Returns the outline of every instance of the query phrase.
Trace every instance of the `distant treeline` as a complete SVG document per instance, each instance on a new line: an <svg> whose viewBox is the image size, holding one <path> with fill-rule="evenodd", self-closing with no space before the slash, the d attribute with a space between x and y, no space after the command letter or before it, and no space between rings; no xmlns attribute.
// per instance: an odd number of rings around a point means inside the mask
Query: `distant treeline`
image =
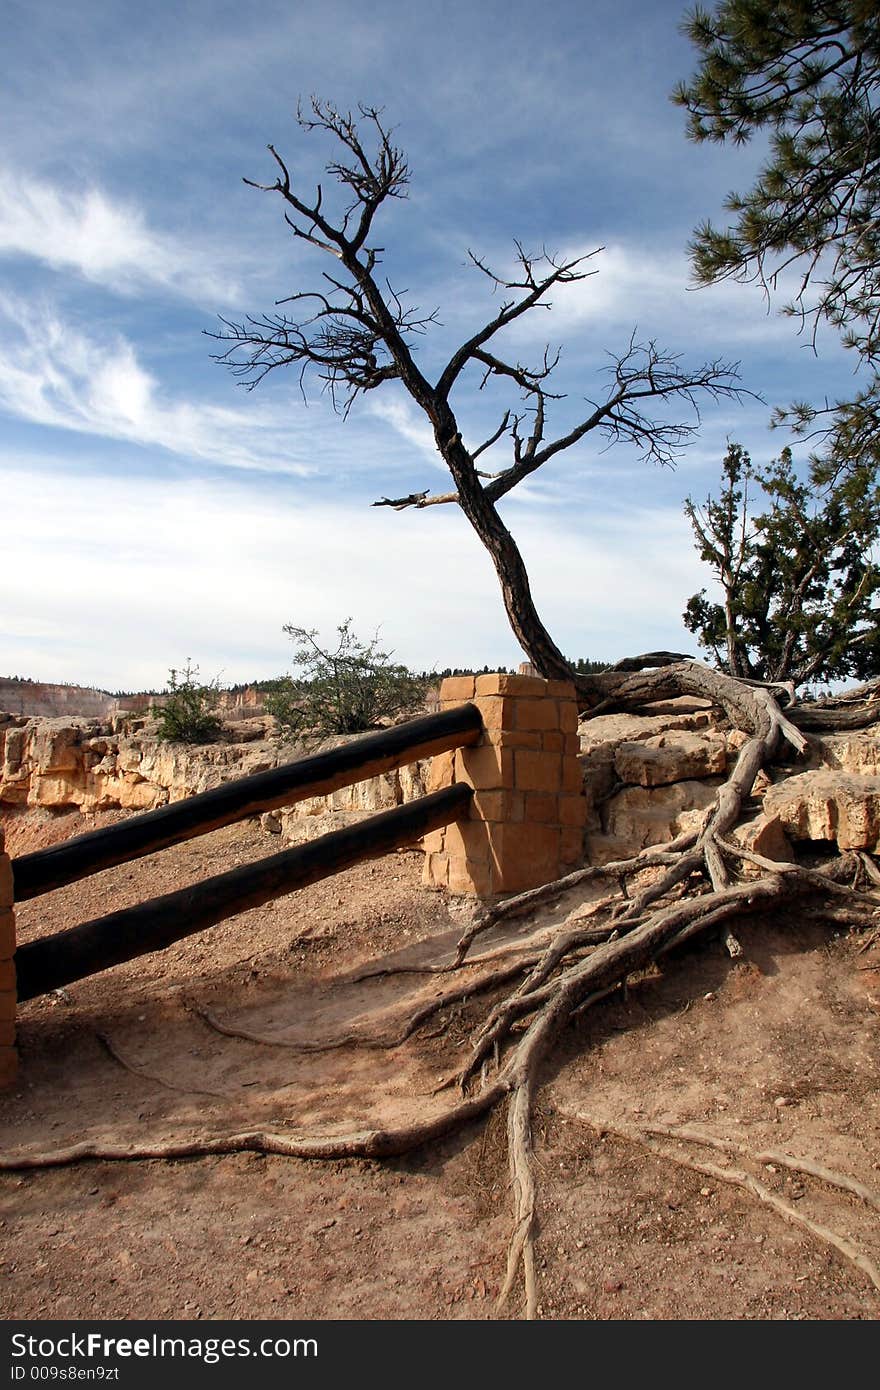
<svg viewBox="0 0 880 1390"><path fill-rule="evenodd" d="M479 675L500 672L516 675L518 668L501 664L493 665L486 664L480 668L467 666L447 667L440 669L425 670L411 673L427 684L434 683L448 677ZM263 694L272 694L286 689L290 678L285 675L273 678L258 680L231 685L224 688L235 694L251 689ZM593 674L610 668L611 663L583 658L570 660L571 669L580 674ZM296 684L305 686L309 683L296 678Z"/></svg>
<svg viewBox="0 0 880 1390"><path fill-rule="evenodd" d="M501 671L516 675L517 668L486 664L482 668L466 667L449 667L412 673L427 685L449 677L488 674ZM235 696L252 689L262 695L273 694L288 688L289 676L278 676L270 678L231 684L222 688ZM52 682L51 684L77 689L93 689L100 693L119 699L147 695L151 696L163 693L156 690L144 691L118 690L110 691L97 687L85 687L73 682ZM568 660L573 670L580 674L591 674L609 669L611 663L582 658ZM8 676L0 679L31 685L49 683L22 676ZM298 680L297 684L309 684Z"/></svg>
<svg viewBox="0 0 880 1390"><path fill-rule="evenodd" d="M18 675L0 676L0 681L25 685L31 685L74 690L83 690L109 696L115 694L101 687L87 685L74 681L49 681Z"/></svg>

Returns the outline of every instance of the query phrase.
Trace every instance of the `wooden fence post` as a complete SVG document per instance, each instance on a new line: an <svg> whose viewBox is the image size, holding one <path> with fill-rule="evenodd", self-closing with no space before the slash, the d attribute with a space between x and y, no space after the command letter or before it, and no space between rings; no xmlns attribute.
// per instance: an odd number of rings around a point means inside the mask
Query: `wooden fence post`
<svg viewBox="0 0 880 1390"><path fill-rule="evenodd" d="M425 836L424 884L457 894L483 897L526 890L560 876L582 862L586 807L579 756L578 715L574 686L568 682L502 673L445 679L439 692L442 710L463 702L475 703L482 716L485 731L478 745L438 755L432 760L429 791L463 780L475 789L469 817Z"/></svg>
<svg viewBox="0 0 880 1390"><path fill-rule="evenodd" d="M13 880L9 856L5 853L3 828L0 824L0 1089L13 1084L17 1073L17 1056L15 1044L16 986L14 959L15 945L15 931L13 907Z"/></svg>

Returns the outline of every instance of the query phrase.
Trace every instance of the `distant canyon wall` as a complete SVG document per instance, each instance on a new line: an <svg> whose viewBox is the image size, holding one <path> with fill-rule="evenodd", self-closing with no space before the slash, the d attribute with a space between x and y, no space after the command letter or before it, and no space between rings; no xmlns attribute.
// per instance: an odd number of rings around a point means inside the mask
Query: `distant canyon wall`
<svg viewBox="0 0 880 1390"><path fill-rule="evenodd" d="M0 710L14 714L52 718L68 716L107 718L118 710L119 702L107 693L83 687L25 681L0 677Z"/></svg>
<svg viewBox="0 0 880 1390"><path fill-rule="evenodd" d="M94 689L72 685L45 683L0 677L0 711L31 717L53 718L76 717L108 719L117 714L146 712L151 705L162 705L165 696L146 693L117 697ZM219 692L218 707L221 713L236 718L261 715L263 711L262 698L257 690L249 687L243 690Z"/></svg>

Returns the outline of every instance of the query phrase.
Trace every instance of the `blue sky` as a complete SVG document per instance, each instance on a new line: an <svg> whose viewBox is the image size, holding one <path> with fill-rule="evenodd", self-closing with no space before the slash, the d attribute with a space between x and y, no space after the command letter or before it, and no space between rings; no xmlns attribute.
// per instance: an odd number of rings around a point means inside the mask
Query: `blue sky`
<svg viewBox="0 0 880 1390"><path fill-rule="evenodd" d="M673 472L592 439L553 461L502 503L502 513L524 552L539 610L557 643L569 654L611 660L652 648L695 649L679 618L688 595L707 582L681 511L686 494L702 499L715 484L727 437L766 461L787 441L766 427L771 407L796 396L820 401L850 389L850 362L828 337L818 359L752 287L690 288L685 244L698 220L720 216L724 193L749 185L761 152L691 145L668 92L694 69L694 53L677 29L685 7L670 0L503 0L410 1L270 0L257 7L212 0L137 5L128 0L6 0L0 115L0 499L4 508L0 673L118 688L158 688L189 655L206 675L232 682L280 673L290 664L285 622L331 632L346 617L416 668L519 662L488 556L454 507L399 513L369 505L377 497L448 488L422 419L395 386L367 395L344 421L315 387L304 406L295 372L278 372L251 393L211 359L217 317L269 311L278 298L315 285L325 265L285 230L279 199L246 187L242 176L272 182L271 141L310 190L333 150L295 125L297 100L316 93L346 110L361 101L382 106L413 171L409 199L391 204L376 230L389 280L440 321L419 350L423 371L438 371L454 347L498 311L486 281L465 263L469 248L504 270L514 241L568 255L605 248L592 264L599 274L554 294L552 312L536 311L507 336L510 354L539 361L545 343L561 345L559 433L601 389L601 370L635 330L696 364L717 357L741 362L742 383L767 401L706 403L701 434ZM455 399L468 443L492 431L505 402L462 388Z"/></svg>

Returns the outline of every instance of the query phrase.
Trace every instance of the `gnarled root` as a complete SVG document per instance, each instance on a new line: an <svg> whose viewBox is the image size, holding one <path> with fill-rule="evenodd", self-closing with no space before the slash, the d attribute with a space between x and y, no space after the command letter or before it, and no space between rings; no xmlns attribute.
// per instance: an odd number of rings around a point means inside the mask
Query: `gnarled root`
<svg viewBox="0 0 880 1390"><path fill-rule="evenodd" d="M464 1094L458 1102L430 1119L399 1127L314 1136L257 1129L228 1134L174 1137L144 1145L97 1140L42 1152L0 1155L0 1169L47 1167L87 1159L167 1159L250 1150L299 1158L383 1158L405 1153L476 1121L505 1099L514 1219L498 1306L508 1300L522 1270L526 1316L537 1316L538 1296L534 1254L537 1197L532 1158L532 1110L543 1064L565 1026L582 1012L624 985L628 977L701 932L731 925L738 916L800 899L808 913L850 925L874 925L880 905L880 870L869 855L842 856L821 870L771 861L737 843L732 836L759 771L773 758L783 738L798 751L804 747L799 708L782 713L771 690L735 681L690 661L651 672L608 672L602 708L625 707L671 695L695 694L712 699L749 735L700 830L622 861L583 869L486 910L460 938L454 960L426 972L450 976L449 983L387 1035L350 1032L326 1042L298 1042L229 1025L203 1009L200 1016L217 1031L256 1042L311 1052L346 1046L396 1047L446 1005L509 985L511 992L488 1008L454 1077ZM554 933L547 930L474 959L467 955L480 933L596 879L616 880L620 891L568 918ZM688 1158L686 1165L726 1182L734 1182L837 1249L880 1286L877 1268L844 1238L801 1217L748 1173ZM658 1136L647 1130L632 1135L634 1142L653 1144ZM802 1168L827 1182L836 1178L815 1166ZM744 864L761 871L759 877L740 878ZM369 978L369 969L340 984ZM661 871L645 884L644 869ZM627 878L636 880L632 892L623 893ZM691 1139L683 1130L670 1138ZM877 713L873 688L868 699Z"/></svg>
<svg viewBox="0 0 880 1390"><path fill-rule="evenodd" d="M748 1192L760 1202L772 1208L785 1220L805 1231L821 1242L833 1247L865 1275L880 1291L880 1268L846 1236L812 1220L745 1170L696 1159L665 1146L651 1143L652 1137L668 1137L674 1140L687 1141L749 1158L756 1163L776 1163L819 1178L828 1183L852 1192L876 1207L880 1204L878 1195L847 1176L808 1162L772 1152L752 1155L744 1145L736 1145L681 1127L649 1125L640 1130L622 1127L618 1124L599 1123L579 1114L573 1117L591 1125L596 1130L613 1134L630 1142L640 1144L665 1160Z"/></svg>

